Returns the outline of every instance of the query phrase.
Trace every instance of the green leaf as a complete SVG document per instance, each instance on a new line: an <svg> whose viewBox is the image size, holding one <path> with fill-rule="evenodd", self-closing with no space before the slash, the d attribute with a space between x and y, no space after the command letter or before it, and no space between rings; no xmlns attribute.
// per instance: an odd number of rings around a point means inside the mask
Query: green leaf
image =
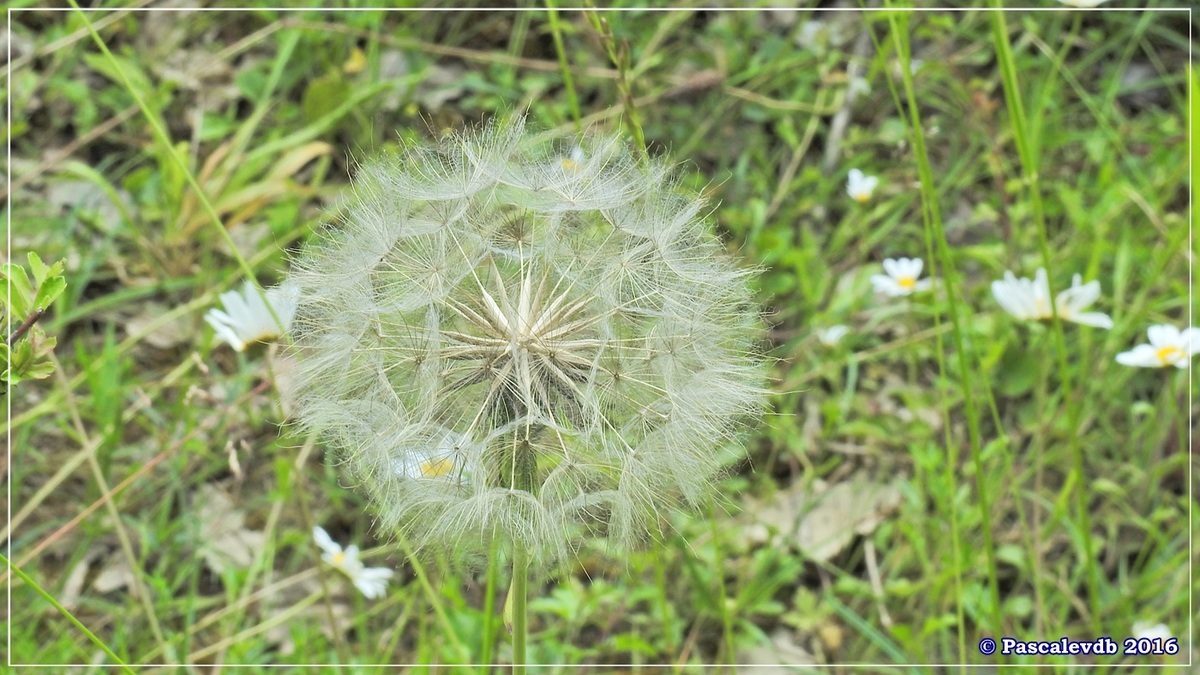
<svg viewBox="0 0 1200 675"><path fill-rule="evenodd" d="M32 379L44 379L54 372L53 363L47 358L56 345L56 338L46 337L42 331L35 327L27 334L28 338L16 344L11 350L5 345L6 365L5 379L14 385L22 381Z"/></svg>
<svg viewBox="0 0 1200 675"><path fill-rule="evenodd" d="M31 313L31 305L35 294L24 268L12 263L7 263L0 268L10 290L12 303L10 310L13 317L20 321Z"/></svg>
<svg viewBox="0 0 1200 675"><path fill-rule="evenodd" d="M112 55L111 61L102 54L85 54L83 58L88 66L103 75L118 86L123 86L121 74L123 72L135 94L148 101L152 97L154 90L150 80L138 65L132 60L122 56Z"/></svg>
<svg viewBox="0 0 1200 675"><path fill-rule="evenodd" d="M35 252L30 251L27 256L32 271L34 276L34 284L41 285L47 276L49 269L42 261L40 257Z"/></svg>
<svg viewBox="0 0 1200 675"><path fill-rule="evenodd" d="M311 124L336 110L340 104L349 98L350 90L349 85L338 71L334 71L311 82L305 91L303 98L302 111L306 122Z"/></svg>
<svg viewBox="0 0 1200 675"><path fill-rule="evenodd" d="M40 310L45 311L64 291L67 284L65 279L61 276L54 276L43 283L39 286L33 304L35 311Z"/></svg>

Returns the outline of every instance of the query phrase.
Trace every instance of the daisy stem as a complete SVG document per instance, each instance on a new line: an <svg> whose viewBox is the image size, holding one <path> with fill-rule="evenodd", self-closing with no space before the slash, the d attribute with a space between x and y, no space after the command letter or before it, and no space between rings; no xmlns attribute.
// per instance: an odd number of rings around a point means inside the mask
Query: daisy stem
<svg viewBox="0 0 1200 675"><path fill-rule="evenodd" d="M909 385L915 387L917 383L917 358L915 348L906 350L907 381ZM908 328L906 338L920 331L920 326L917 321L914 309L913 297L910 295L906 297L906 313Z"/></svg>

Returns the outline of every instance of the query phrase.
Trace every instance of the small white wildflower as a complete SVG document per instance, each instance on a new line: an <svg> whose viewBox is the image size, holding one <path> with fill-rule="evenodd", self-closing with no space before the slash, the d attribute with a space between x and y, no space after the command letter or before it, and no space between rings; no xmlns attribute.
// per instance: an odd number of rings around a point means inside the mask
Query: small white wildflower
<svg viewBox="0 0 1200 675"><path fill-rule="evenodd" d="M931 279L919 279L923 268L923 261L919 259L911 259L907 258L893 259L888 258L882 262L886 274L876 274L871 277L871 282L876 292L885 294L892 297L906 296L918 291L923 291L929 289L931 285Z"/></svg>
<svg viewBox="0 0 1200 675"><path fill-rule="evenodd" d="M1136 621L1132 627L1132 634L1135 639L1154 639L1169 640L1173 637L1171 632L1165 624L1160 623L1156 624L1152 624L1148 621Z"/></svg>
<svg viewBox="0 0 1200 675"><path fill-rule="evenodd" d="M796 35L795 40L796 44L804 49L820 53L824 53L831 48L840 46L848 40L842 25L835 23L829 23L818 20L812 20L804 23Z"/></svg>
<svg viewBox="0 0 1200 675"><path fill-rule="evenodd" d="M908 63L909 68L908 71L913 77L924 67L924 60L919 58L911 58ZM896 78L902 78L904 75L904 62L899 59L893 59L890 64L891 70Z"/></svg>
<svg viewBox="0 0 1200 675"><path fill-rule="evenodd" d="M421 434L429 438L427 442L414 441L404 444L404 448L392 462L395 475L411 479L448 479L465 485L467 481L463 460L466 438L462 435L446 429L437 429L428 434Z"/></svg>
<svg viewBox="0 0 1200 675"><path fill-rule="evenodd" d="M1004 310L1019 320L1050 320L1053 314L1049 300L1050 292L1047 274L1044 268L1038 268L1033 280L1015 277L1011 271L1006 271L1004 279L991 282L991 287L994 297ZM1075 274L1072 279L1072 285L1058 294L1055 303L1059 317L1064 320L1109 330L1113 324L1111 318L1104 313L1083 311L1099 298L1101 291L1099 280L1095 280L1082 285L1080 274Z"/></svg>
<svg viewBox="0 0 1200 675"><path fill-rule="evenodd" d="M322 560L347 576L358 590L370 600L385 596L387 582L394 574L394 570L381 567L365 568L359 557L359 549L355 544L344 548L333 540L323 528L316 526L313 530L313 537L317 544L323 551Z"/></svg>
<svg viewBox="0 0 1200 675"><path fill-rule="evenodd" d="M844 336L848 334L850 329L844 325L835 325L830 327L818 329L815 332L818 341L824 345L830 347L836 346Z"/></svg>
<svg viewBox="0 0 1200 675"><path fill-rule="evenodd" d="M860 76L851 79L848 85L848 93L856 96L869 94L871 90L871 84L864 78Z"/></svg>
<svg viewBox="0 0 1200 675"><path fill-rule="evenodd" d="M865 203L870 200L874 191L879 183L879 178L875 176L866 176L860 169L851 169L848 176L847 193L854 199L860 203Z"/></svg>
<svg viewBox="0 0 1200 675"><path fill-rule="evenodd" d="M1076 8L1095 8L1109 0L1058 0L1061 4Z"/></svg>
<svg viewBox="0 0 1200 675"><path fill-rule="evenodd" d="M243 351L246 346L254 342L266 341L279 337L289 329L296 310L298 297L294 284L286 284L265 290L266 297L282 325L277 324L261 294L250 281L246 281L241 292L229 291L219 295L225 310L211 309L204 318L214 329L219 337L225 340L237 351Z"/></svg>
<svg viewBox="0 0 1200 675"><path fill-rule="evenodd" d="M1149 343L1136 346L1133 350L1121 353L1116 358L1116 362L1133 367L1162 368L1172 366L1179 368L1187 368L1193 355L1200 351L1200 329L1190 327L1182 331L1173 325L1153 325L1147 330Z"/></svg>
<svg viewBox="0 0 1200 675"><path fill-rule="evenodd" d="M562 168L573 171L579 169L585 160L585 155L581 146L575 144L571 149L567 156L561 159L561 164Z"/></svg>

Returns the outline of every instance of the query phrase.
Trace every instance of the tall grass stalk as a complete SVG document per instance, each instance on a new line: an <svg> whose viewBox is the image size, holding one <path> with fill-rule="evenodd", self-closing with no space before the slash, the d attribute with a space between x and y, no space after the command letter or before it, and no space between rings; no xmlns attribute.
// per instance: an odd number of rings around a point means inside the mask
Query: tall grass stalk
<svg viewBox="0 0 1200 675"><path fill-rule="evenodd" d="M963 604L964 591L963 586L962 549L957 510L955 506L957 481L957 452L953 448L948 400L946 396L946 386L949 381L945 355L945 330L940 311L934 311L939 396L942 400L943 442L948 457L952 457L953 461L944 462L942 477L945 484L938 489L926 491L935 495L946 495L944 504L950 523L949 529L954 587L957 650L960 662L966 662L965 610ZM932 228L927 226L922 229L926 258L929 262L928 274L931 279L937 276ZM904 105L892 78L886 78L887 85L897 111L903 116ZM931 223L930 203L934 201L923 190L921 203L922 223ZM869 30L877 54L887 54L887 51L873 32ZM928 559L923 556L924 566L928 574L932 568ZM911 67L911 58L903 65L906 69Z"/></svg>
<svg viewBox="0 0 1200 675"><path fill-rule="evenodd" d="M115 663L119 666L122 671L131 675L135 675L135 671L128 666L108 645L94 634L67 609L56 601L54 597L45 590L33 579L4 555L0 553L0 561L14 574L40 595L53 607L73 624ZM12 657L10 653L8 662L12 663Z"/></svg>
<svg viewBox="0 0 1200 675"><path fill-rule="evenodd" d="M958 371L967 421L971 460L973 464L989 586L992 630L1002 631L1003 622L1000 606L996 556L991 524L990 503L986 482L986 474L981 455L980 415L975 399L971 378L972 355L966 350L960 313L964 311L959 294L957 272L953 263L941 216L933 174L926 147L919 107L913 84L910 47L908 39L908 16L906 12L890 11L887 15L891 36L901 68L903 86L908 110L914 150L920 181L925 226L935 240L949 310L952 340L957 354ZM958 454L956 443L947 443L948 470L957 468ZM960 655L964 650L962 632L965 628L960 620Z"/></svg>
<svg viewBox="0 0 1200 675"><path fill-rule="evenodd" d="M1053 283L1052 264L1039 181L1036 141L1028 131L1017 75L1017 69L1009 39L1007 25L998 0L993 0L992 5L997 11L991 12L994 40L1012 125L1013 135L1028 189L1029 202L1043 264L1050 278L1050 297L1057 297ZM1053 315L1052 328L1057 355L1058 370L1067 411L1068 426L1067 433L1068 452L1073 461L1065 485L1074 485L1077 523L1081 536L1083 563L1087 580L1091 623L1094 634L1102 634L1100 615L1099 578L1092 539L1088 500L1088 484L1085 480L1085 463L1077 432L1079 426L1081 402L1074 394L1063 329L1055 303L1050 303Z"/></svg>
<svg viewBox="0 0 1200 675"><path fill-rule="evenodd" d="M441 601L441 596L431 583L424 567L412 546L401 531L396 533L396 540L402 551L410 563L420 585L431 605L446 636L450 641L464 664L471 662L470 654L462 642Z"/></svg>
<svg viewBox="0 0 1200 675"><path fill-rule="evenodd" d="M160 148L178 167L182 175L192 189L218 235L222 238L246 279L251 281L255 279L254 272L240 252L237 245L225 226L219 214L187 163L175 147L161 121L137 91L121 64L113 55L89 19L86 12L82 11L75 0L67 0L75 10L95 43L119 77L125 90L134 100L146 119ZM284 325L266 296L264 289L256 283L253 284L278 326Z"/></svg>

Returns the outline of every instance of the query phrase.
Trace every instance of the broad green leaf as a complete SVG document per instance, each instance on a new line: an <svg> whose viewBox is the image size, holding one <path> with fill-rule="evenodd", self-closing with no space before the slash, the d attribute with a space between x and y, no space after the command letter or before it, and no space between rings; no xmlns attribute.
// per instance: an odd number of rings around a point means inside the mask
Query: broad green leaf
<svg viewBox="0 0 1200 675"><path fill-rule="evenodd" d="M47 280L38 287L36 296L33 303L34 311L47 309L64 291L66 287L66 280L61 276L53 276Z"/></svg>
<svg viewBox="0 0 1200 675"><path fill-rule="evenodd" d="M12 263L8 263L2 266L2 273L11 292L12 304L10 310L13 317L19 322L31 313L32 309L31 305L35 294L32 286L25 271L21 266Z"/></svg>
<svg viewBox="0 0 1200 675"><path fill-rule="evenodd" d="M49 269L42 261L36 252L30 251L27 256L33 275L35 285L41 285L47 276Z"/></svg>

